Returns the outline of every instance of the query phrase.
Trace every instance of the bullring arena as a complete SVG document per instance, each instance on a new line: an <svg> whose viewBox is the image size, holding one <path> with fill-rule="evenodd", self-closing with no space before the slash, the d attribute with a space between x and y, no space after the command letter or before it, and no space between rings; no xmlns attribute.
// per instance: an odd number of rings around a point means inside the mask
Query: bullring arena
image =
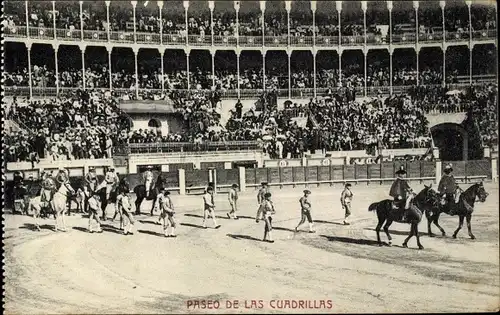
<svg viewBox="0 0 500 315"><path fill-rule="evenodd" d="M68 218L69 233L52 232L52 220L43 223L41 232L33 231L31 217L6 215L5 220L5 309L7 313L146 313L183 312L201 313L209 310L186 306L188 301L201 300L220 301L220 309L209 311L222 313L289 312L473 312L498 310L499 303L498 185L486 184L486 190L490 195L484 204L478 202L473 217L472 228L477 240L470 240L464 227L454 240L450 235L458 224L458 218L442 215L441 224L448 236L429 238L426 234L426 219L420 223L422 251L416 250L415 237L410 241L408 250L400 246L408 233L409 225L394 223L390 230L393 237L393 246L378 247L375 234L376 214L367 211L369 203L386 198L389 186L354 185L353 221L351 226L342 226L343 212L339 207L340 186L312 188L312 212L318 233L292 232L300 217L298 200L302 192L301 188L272 189L276 209L275 224L275 244L261 242L263 223L255 223L256 191L241 194L239 220L228 220L225 216L229 206L225 194L216 195L216 211L221 229L201 229L201 196L173 196L179 228L177 239L163 238L161 226L154 224L158 216L149 217L149 204L144 204L136 226L136 233L131 236L122 236L117 223L105 222L103 234L90 234L86 232L87 219L77 214ZM272 309L271 300L332 300L332 309ZM263 300L263 309L246 309L244 300L251 306L251 300ZM240 309L226 308L226 300L240 300ZM419 190L423 185L415 185L414 189Z"/></svg>
<svg viewBox="0 0 500 315"><path fill-rule="evenodd" d="M3 305L7 314L168 313L292 313L473 312L500 311L498 93L497 2L488 0L406 1L30 1L5 0L3 4L3 112L5 120L2 132L3 182ZM237 220L230 219L230 201L238 198ZM203 218L215 206L215 216L205 227ZM386 235L378 218L392 222ZM125 222L112 220L116 205ZM158 193L161 211L151 210ZM174 206L159 192L168 190ZM265 215L256 223L257 209ZM176 220L175 232L166 228ZM160 214L168 218L158 225Z"/></svg>

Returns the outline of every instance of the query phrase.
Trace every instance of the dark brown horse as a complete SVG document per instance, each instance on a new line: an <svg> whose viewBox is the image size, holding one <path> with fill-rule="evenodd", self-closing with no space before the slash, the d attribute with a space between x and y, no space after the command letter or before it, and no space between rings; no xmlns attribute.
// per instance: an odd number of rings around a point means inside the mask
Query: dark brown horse
<svg viewBox="0 0 500 315"><path fill-rule="evenodd" d="M384 222L386 222L383 228L389 240L389 245L392 245L392 238L389 233L389 228L392 222L405 223L411 224L410 233L403 243L403 247L407 247L407 244L411 237L415 235L419 249L425 249L420 242L418 229L418 225L421 221L423 216L423 211L437 206L439 202L439 198L436 192L429 186L425 186L425 188L417 194L412 201L410 207L407 211L406 220L402 222L401 210L397 209L393 209L392 200L388 199L378 202L370 204L368 211L377 211L378 223L376 229L378 245L383 246L380 237L380 230Z"/></svg>
<svg viewBox="0 0 500 315"><path fill-rule="evenodd" d="M135 215L141 215L140 209L141 205L144 200L151 200L153 201L151 206L150 215L153 216L154 204L158 193L160 188L163 187L165 181L163 173L160 172L157 178L152 184L150 193L148 197L146 197L146 188L144 184L137 185L133 190L136 195L136 199L135 204L136 208Z"/></svg>
<svg viewBox="0 0 500 315"><path fill-rule="evenodd" d="M426 209L425 215L426 214L428 225L428 233L430 237L434 236L431 230L431 224L433 223L440 229L442 236L446 235L445 230L438 224L439 217L441 213L445 213L451 215L459 215L459 225L453 234L453 238L456 238L457 234L462 227L465 218L467 222L468 232L471 239L475 239L475 237L472 233L471 228L471 218L474 208L475 202L477 198L481 202L485 202L488 194L485 190L482 182L473 185L460 195L458 203L454 204L448 204L444 205L438 204L437 207L430 209ZM452 214L449 212L453 209Z"/></svg>

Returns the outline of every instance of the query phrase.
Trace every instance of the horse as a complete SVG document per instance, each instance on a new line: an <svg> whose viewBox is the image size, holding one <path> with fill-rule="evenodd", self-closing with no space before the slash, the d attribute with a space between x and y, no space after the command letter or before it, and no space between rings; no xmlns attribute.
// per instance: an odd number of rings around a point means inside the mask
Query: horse
<svg viewBox="0 0 500 315"><path fill-rule="evenodd" d="M109 200L106 196L106 187L103 187L95 192L100 196L101 203L102 217L101 219L106 222L107 218L106 213L106 209L109 203L113 203L116 207L116 202L118 193L116 188L111 190L109 196Z"/></svg>
<svg viewBox="0 0 500 315"><path fill-rule="evenodd" d="M458 232L459 232L463 225L464 217L466 220L468 229L468 233L471 239L475 239L475 237L472 233L471 228L471 219L476 199L478 197L480 202L485 202L487 197L489 194L485 191L483 183L481 182L472 185L464 192L460 195L458 203L451 205L445 205L439 204L432 209L428 209L425 213L427 218L428 226L428 235L431 237L435 236L431 230L431 224L434 223L440 230L443 236L447 235L444 230L439 224L438 220L441 213L445 213L451 215L459 215L459 225L453 234L453 238L456 238ZM451 207L454 207L454 213L450 214Z"/></svg>
<svg viewBox="0 0 500 315"><path fill-rule="evenodd" d="M25 214L27 210L27 206L29 202L29 197L28 190L26 186L21 184L13 188L13 202L14 200L13 209L14 213L18 212L22 214Z"/></svg>
<svg viewBox="0 0 500 315"><path fill-rule="evenodd" d="M163 183L164 181L162 173L160 173L157 178L155 182L152 183L150 192L149 197L146 197L146 188L144 184L137 185L133 190L136 195L136 199L135 204L136 210L135 215L141 215L140 209L141 203L142 205L143 200L152 200L153 202L151 208L150 215L153 216L154 205L159 189L163 187Z"/></svg>
<svg viewBox="0 0 500 315"><path fill-rule="evenodd" d="M377 239L379 246L383 246L380 237L380 230L384 222L386 222L383 228L389 240L389 245L392 245L392 238L389 233L389 228L393 221L400 223L407 223L411 224L410 233L403 243L403 247L408 248L407 244L411 237L415 235L419 249L425 249L420 242L420 239L418 229L418 225L421 221L423 216L423 211L421 210L429 209L436 206L439 202L439 198L436 192L432 189L432 185L428 186L424 185L424 189L417 194L411 202L409 209L407 210L407 216L406 221L402 221L399 209L393 209L393 201L389 199L370 204L368 211L377 211L378 223L376 229L377 235Z"/></svg>
<svg viewBox="0 0 500 315"><path fill-rule="evenodd" d="M54 193L51 204L52 204L52 210L55 217L55 223L54 232L60 230L66 233L65 219L64 221L65 212L67 205L67 200L69 196L74 194L76 192L72 187L69 182L67 182L60 185L59 189ZM35 225L38 231L40 231L38 220L42 212L42 208L44 207L43 202L41 202L41 196L37 196L30 199L27 209L27 213L33 210L33 216L35 221ZM58 218L61 217L62 225L62 229L59 229Z"/></svg>

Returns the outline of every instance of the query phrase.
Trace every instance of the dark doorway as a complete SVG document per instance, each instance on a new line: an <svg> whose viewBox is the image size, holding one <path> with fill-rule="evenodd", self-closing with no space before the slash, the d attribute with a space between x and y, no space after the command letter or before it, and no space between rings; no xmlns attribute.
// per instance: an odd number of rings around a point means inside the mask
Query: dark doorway
<svg viewBox="0 0 500 315"><path fill-rule="evenodd" d="M452 161L467 160L468 156L468 138L467 131L459 125L451 123L437 125L431 128L431 132L434 143L439 150L439 155L441 160Z"/></svg>

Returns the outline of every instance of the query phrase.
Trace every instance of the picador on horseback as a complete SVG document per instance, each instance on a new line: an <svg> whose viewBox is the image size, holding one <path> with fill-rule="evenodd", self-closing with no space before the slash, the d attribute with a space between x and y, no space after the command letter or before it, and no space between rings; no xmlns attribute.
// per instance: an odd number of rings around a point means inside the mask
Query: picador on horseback
<svg viewBox="0 0 500 315"><path fill-rule="evenodd" d="M96 172L95 167L89 167L89 171L85 176L85 184L87 188L87 197L89 197L93 195L97 190L98 182L98 180Z"/></svg>
<svg viewBox="0 0 500 315"><path fill-rule="evenodd" d="M40 192L41 199L42 215L46 216L46 212L42 210L47 210L48 208L52 208L52 202L53 196L57 189L56 183L54 179L52 178L51 174L42 170L41 169L41 174L42 186Z"/></svg>
<svg viewBox="0 0 500 315"><path fill-rule="evenodd" d="M69 171L59 166L58 171L55 177L57 184L61 185L67 183L69 180Z"/></svg>
<svg viewBox="0 0 500 315"><path fill-rule="evenodd" d="M14 190L13 188L14 195L14 199L20 199L24 197L22 195L21 197L21 192L24 191L24 182L25 176L23 172L21 171L16 171L14 174L13 178Z"/></svg>
<svg viewBox="0 0 500 315"><path fill-rule="evenodd" d="M438 191L441 197L441 203L443 207L447 208L449 215L453 215L454 210L454 206L457 202L458 199L459 189L455 179L452 173L453 169L451 164L445 165L444 175L442 176L438 186Z"/></svg>
<svg viewBox="0 0 500 315"><path fill-rule="evenodd" d="M104 187L106 187L106 200L109 200L111 191L113 191L117 186L119 182L119 180L118 176L115 171L114 166L110 166L107 171L105 175L104 181L99 186L96 190L98 191Z"/></svg>
<svg viewBox="0 0 500 315"><path fill-rule="evenodd" d="M389 195L394 198L393 203L393 209L397 210L398 209L400 210L402 217L401 221L405 221L406 210L409 209L410 203L413 196L413 191L409 185L405 178L406 171L402 165L396 173L397 178L396 178L391 187Z"/></svg>
<svg viewBox="0 0 500 315"><path fill-rule="evenodd" d="M152 187L154 176L152 170L152 166L148 166L146 170L143 174L143 182L145 186L146 192L146 198L149 198L149 195Z"/></svg>

